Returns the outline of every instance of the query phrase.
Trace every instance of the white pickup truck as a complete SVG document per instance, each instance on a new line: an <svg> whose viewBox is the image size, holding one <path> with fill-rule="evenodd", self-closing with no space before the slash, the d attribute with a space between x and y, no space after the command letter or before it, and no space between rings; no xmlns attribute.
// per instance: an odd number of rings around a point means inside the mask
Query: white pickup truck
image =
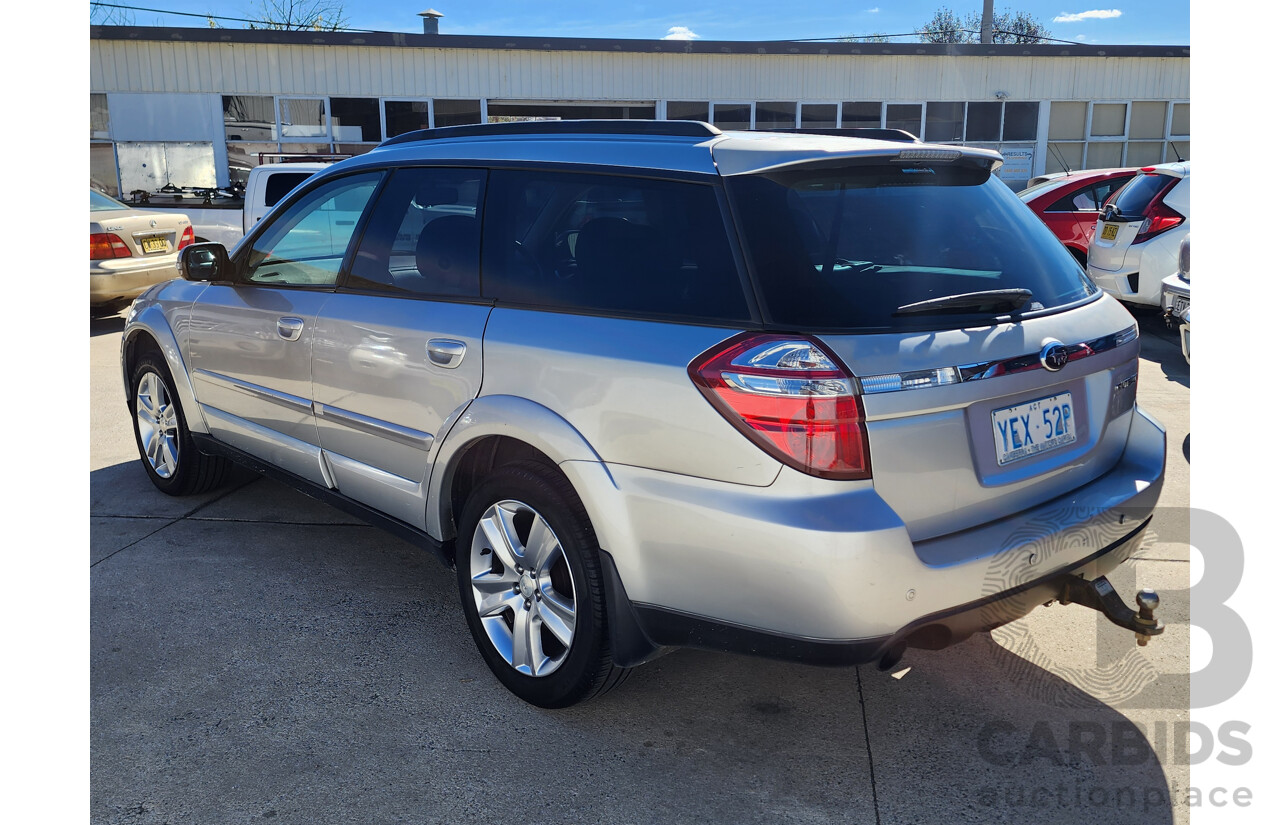
<svg viewBox="0 0 1280 825"><path fill-rule="evenodd" d="M189 217L194 228L195 242L216 241L230 249L278 202L311 175L327 167L327 163L305 162L289 162L260 165L250 170L242 198L224 190L191 189L181 190L171 186L155 192L136 191L123 198L126 203L146 209L178 209Z"/></svg>

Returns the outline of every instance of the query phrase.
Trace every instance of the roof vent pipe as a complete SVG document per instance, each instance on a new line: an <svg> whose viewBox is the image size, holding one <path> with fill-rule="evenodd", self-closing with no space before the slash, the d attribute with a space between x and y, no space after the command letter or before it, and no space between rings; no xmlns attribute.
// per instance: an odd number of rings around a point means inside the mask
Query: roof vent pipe
<svg viewBox="0 0 1280 825"><path fill-rule="evenodd" d="M439 34L439 19L444 16L439 12L433 9L429 9L418 14L423 18L423 33L427 35L435 35Z"/></svg>

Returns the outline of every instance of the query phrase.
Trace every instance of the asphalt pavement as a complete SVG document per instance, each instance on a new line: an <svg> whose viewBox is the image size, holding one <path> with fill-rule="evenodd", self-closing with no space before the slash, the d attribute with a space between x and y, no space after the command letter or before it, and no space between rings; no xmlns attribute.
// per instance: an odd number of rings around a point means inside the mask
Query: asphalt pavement
<svg viewBox="0 0 1280 825"><path fill-rule="evenodd" d="M452 573L419 549L272 481L243 472L223 490L178 500L153 490L137 458L118 365L121 317L91 321L91 609L91 816L94 823L660 823L798 823L1187 822L1188 759L1181 746L1190 701L1189 561L1190 380L1176 337L1153 315L1141 314L1142 344L1138 399L1168 431L1168 474L1147 547L1110 577L1127 599L1138 584L1160 589L1167 632L1144 647L1085 608L1057 605L941 652L911 650L891 674L872 667L829 669L700 651L679 651L636 670L625 684L598 700L561 712L530 707L506 692L485 667L466 629Z"/></svg>

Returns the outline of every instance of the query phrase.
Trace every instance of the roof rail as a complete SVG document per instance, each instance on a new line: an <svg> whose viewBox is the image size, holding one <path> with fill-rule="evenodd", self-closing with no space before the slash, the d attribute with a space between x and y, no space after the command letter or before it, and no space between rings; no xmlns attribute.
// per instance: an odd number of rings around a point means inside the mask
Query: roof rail
<svg viewBox="0 0 1280 825"><path fill-rule="evenodd" d="M706 138L721 135L721 130L702 121L625 119L523 121L442 127L408 132L383 141L380 147L436 139L514 135L628 135Z"/></svg>
<svg viewBox="0 0 1280 825"><path fill-rule="evenodd" d="M805 128L775 128L760 130L769 132L799 134L807 134L848 137L903 142L920 143L919 138L907 131L900 129L867 127L833 128Z"/></svg>

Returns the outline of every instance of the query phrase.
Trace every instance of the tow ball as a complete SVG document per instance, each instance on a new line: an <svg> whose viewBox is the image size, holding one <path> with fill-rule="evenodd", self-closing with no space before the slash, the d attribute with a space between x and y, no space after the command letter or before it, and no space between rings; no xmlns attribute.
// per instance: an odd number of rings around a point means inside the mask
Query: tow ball
<svg viewBox="0 0 1280 825"><path fill-rule="evenodd" d="M1159 596L1153 589L1144 588L1136 594L1137 611L1130 609L1105 577L1089 580L1074 576L1064 577L1057 600L1064 605L1075 603L1099 611L1115 625L1134 631L1138 646L1145 646L1152 636L1163 634L1164 624L1153 615L1159 604Z"/></svg>

